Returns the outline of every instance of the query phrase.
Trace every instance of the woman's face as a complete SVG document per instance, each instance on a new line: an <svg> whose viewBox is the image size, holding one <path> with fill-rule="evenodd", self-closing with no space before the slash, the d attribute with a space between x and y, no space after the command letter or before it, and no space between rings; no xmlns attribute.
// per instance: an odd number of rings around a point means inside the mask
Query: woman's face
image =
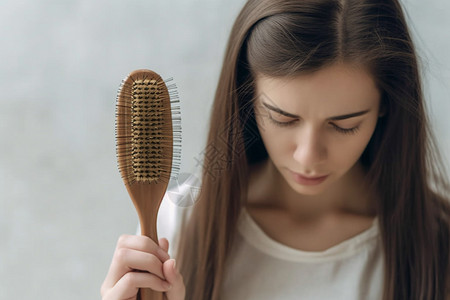
<svg viewBox="0 0 450 300"><path fill-rule="evenodd" d="M261 136L271 160L281 175L294 190L301 194L316 195L340 180L358 161L373 133L379 116L380 94L370 74L363 69L343 64L335 64L313 73L292 78L276 78L257 76L256 85L255 116Z"/></svg>

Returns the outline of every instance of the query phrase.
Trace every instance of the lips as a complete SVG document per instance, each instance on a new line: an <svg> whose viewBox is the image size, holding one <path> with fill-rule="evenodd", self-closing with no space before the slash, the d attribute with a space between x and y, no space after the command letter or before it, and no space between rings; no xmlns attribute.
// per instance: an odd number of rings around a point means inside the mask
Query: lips
<svg viewBox="0 0 450 300"><path fill-rule="evenodd" d="M295 172L291 172L302 177L306 179L310 179L312 180L321 178L326 176L328 175L321 175L312 177L304 175L300 173Z"/></svg>
<svg viewBox="0 0 450 300"><path fill-rule="evenodd" d="M307 176L291 171L293 178L297 183L304 185L317 185L323 182L328 176L329 175L324 175L311 177Z"/></svg>

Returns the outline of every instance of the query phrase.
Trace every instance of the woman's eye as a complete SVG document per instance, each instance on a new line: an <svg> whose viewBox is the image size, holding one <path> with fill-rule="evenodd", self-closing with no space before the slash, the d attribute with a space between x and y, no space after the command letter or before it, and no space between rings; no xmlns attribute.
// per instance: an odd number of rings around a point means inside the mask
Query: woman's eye
<svg viewBox="0 0 450 300"><path fill-rule="evenodd" d="M294 119L287 121L280 121L271 117L270 115L269 117L270 121L274 124L278 126L287 126L291 125L295 123L296 119Z"/></svg>
<svg viewBox="0 0 450 300"><path fill-rule="evenodd" d="M357 126L350 128L343 128L338 126L334 124L331 124L336 131L343 134L354 134L359 130L359 126Z"/></svg>
<svg viewBox="0 0 450 300"><path fill-rule="evenodd" d="M271 122L273 122L275 125L280 126L287 126L292 125L295 121L296 120L285 122L280 122L274 119L270 118Z"/></svg>
<svg viewBox="0 0 450 300"><path fill-rule="evenodd" d="M268 115L268 116L271 122L276 125L279 126L287 126L291 125L297 121L297 119L288 118L279 114L274 113L276 114L274 115L279 115L274 117L272 113L270 111Z"/></svg>

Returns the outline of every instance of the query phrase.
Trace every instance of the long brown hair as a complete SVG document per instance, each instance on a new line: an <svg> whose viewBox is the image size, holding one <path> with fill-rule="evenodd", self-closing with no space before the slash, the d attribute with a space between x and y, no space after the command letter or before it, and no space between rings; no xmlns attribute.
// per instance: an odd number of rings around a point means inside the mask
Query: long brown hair
<svg viewBox="0 0 450 300"><path fill-rule="evenodd" d="M449 185L428 126L417 58L400 3L396 0L249 0L240 13L231 31L213 106L203 168L201 193L181 240L177 255L187 290L187 299L203 300L219 298L221 285L239 214L246 201L249 164L268 158L255 123L252 103L254 87L253 73L260 73L270 76L293 76L315 71L338 61L367 67L371 72L381 92L384 117L380 118L372 138L361 158L373 190L381 200L376 203L385 261L384 288L383 300L410 299L443 299L448 292L449 239L450 225Z"/></svg>

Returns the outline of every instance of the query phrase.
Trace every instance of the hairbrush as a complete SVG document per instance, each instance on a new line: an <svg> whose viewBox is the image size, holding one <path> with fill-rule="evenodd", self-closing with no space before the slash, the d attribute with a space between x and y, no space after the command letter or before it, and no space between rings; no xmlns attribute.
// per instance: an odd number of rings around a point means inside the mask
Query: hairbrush
<svg viewBox="0 0 450 300"><path fill-rule="evenodd" d="M173 79L164 80L156 73L150 70L137 70L132 72L123 80L118 92L116 104L116 148L119 171L138 214L142 235L146 235L158 243L157 228L156 224L158 211L170 179L175 178L178 173L181 153L181 124L179 100L175 84L166 85ZM163 293L147 289L140 289L139 296L141 300L158 299L163 299Z"/></svg>

